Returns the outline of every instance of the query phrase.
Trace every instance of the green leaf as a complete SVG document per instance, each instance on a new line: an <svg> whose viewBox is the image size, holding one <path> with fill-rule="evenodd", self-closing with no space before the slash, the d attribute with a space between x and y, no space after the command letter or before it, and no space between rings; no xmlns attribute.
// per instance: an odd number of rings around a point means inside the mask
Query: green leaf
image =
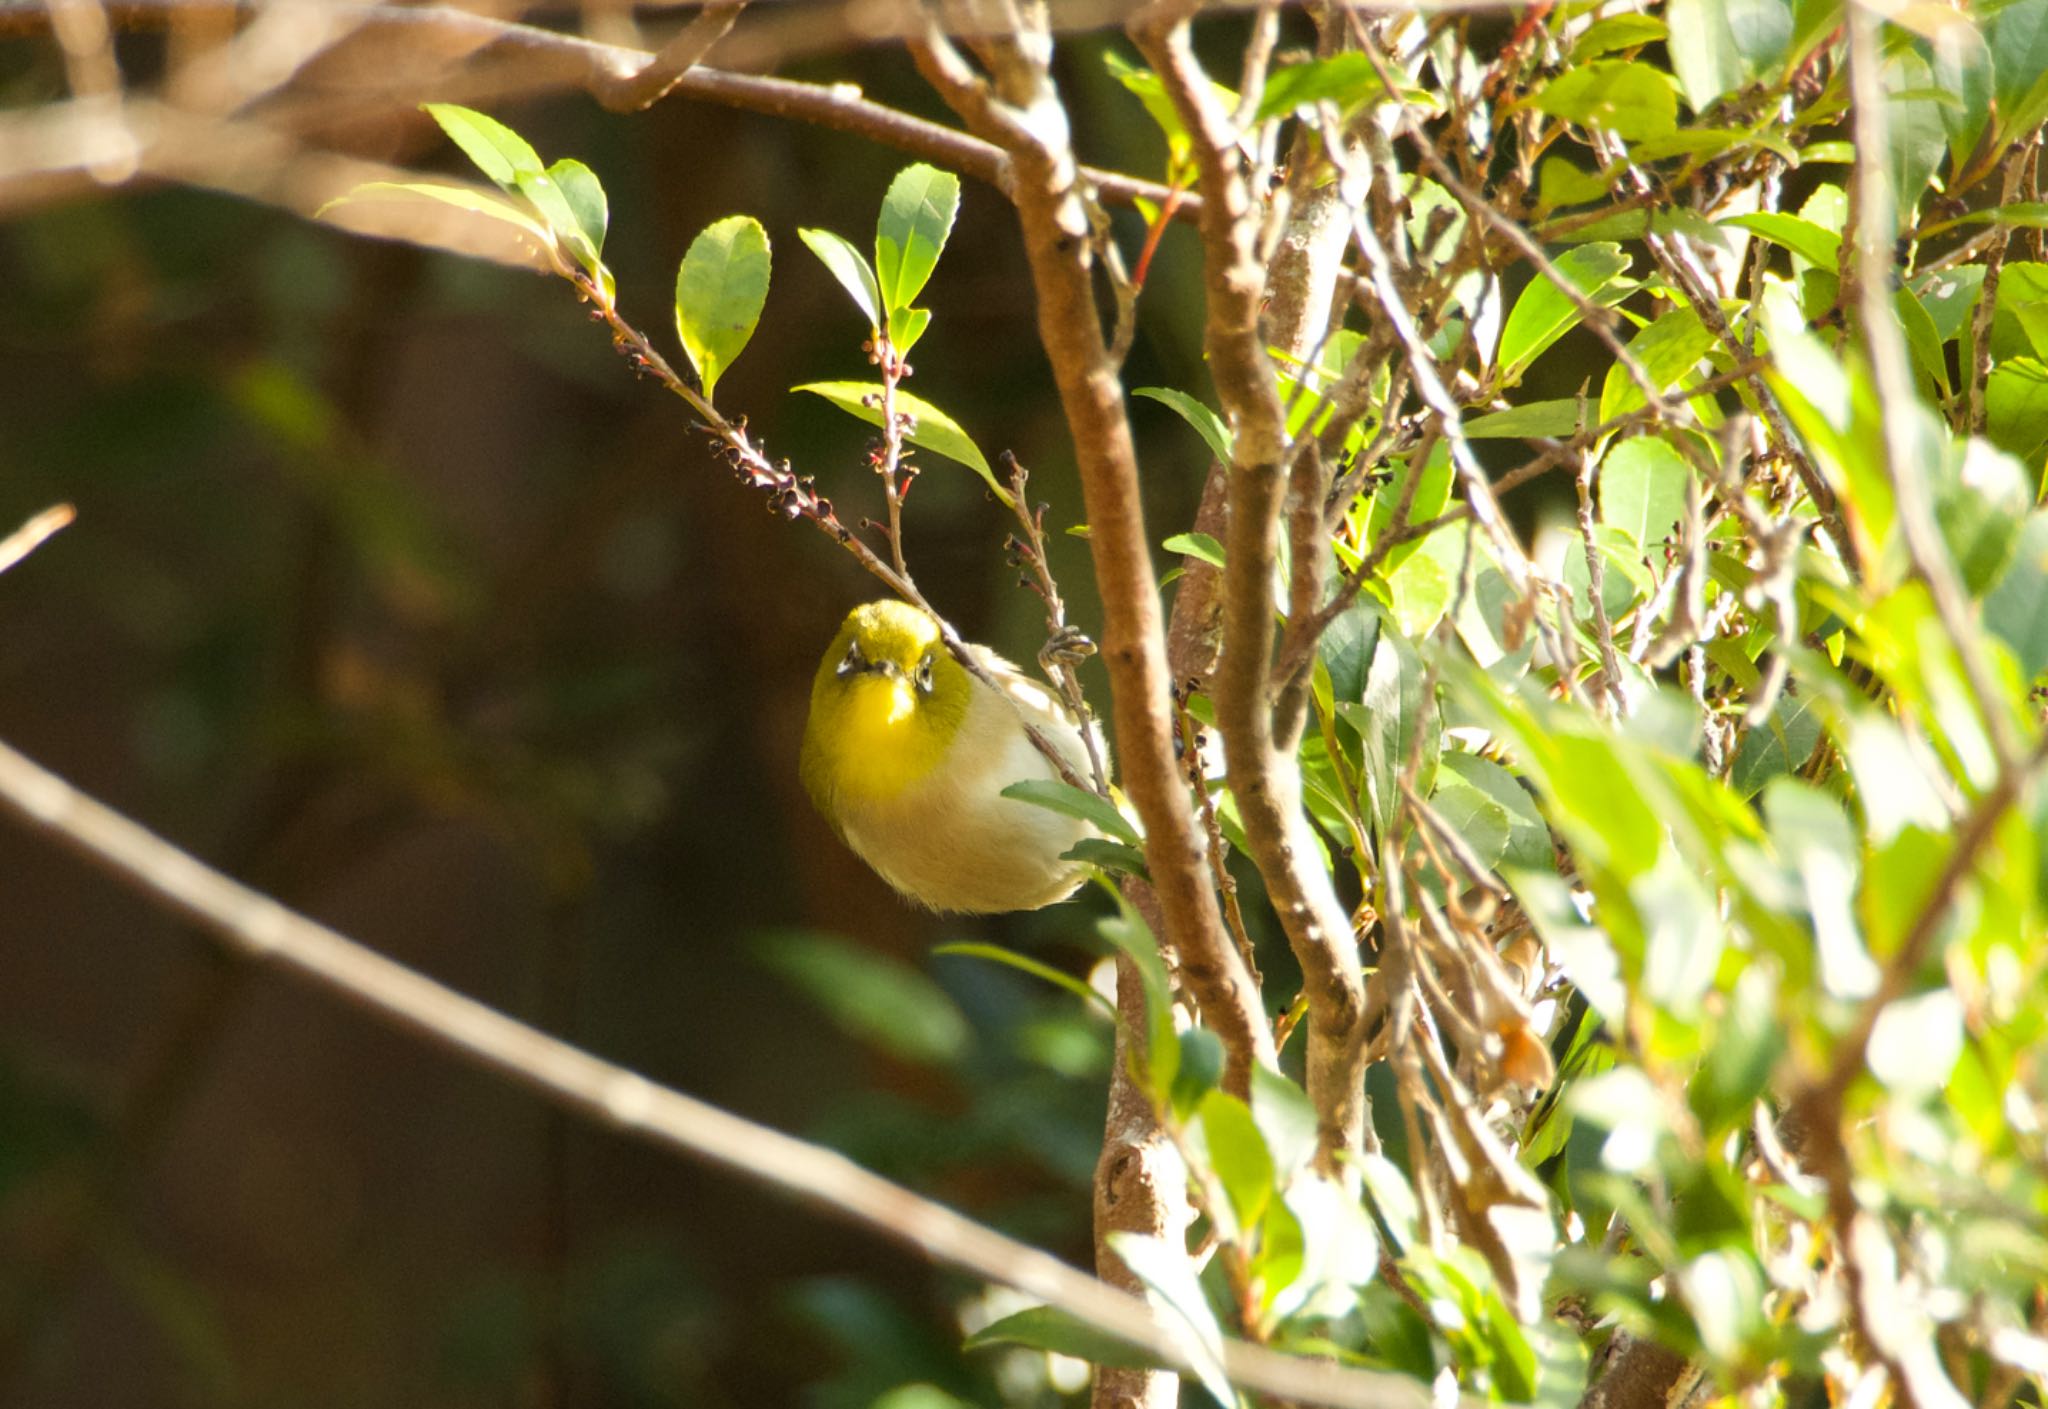
<svg viewBox="0 0 2048 1409"><path fill-rule="evenodd" d="M934 954L983 959L1009 967L1059 987L1079 998L1102 1009L1113 1019L1117 1016L1114 1004L1085 982L1028 956L998 945L979 942L956 942L936 946Z"/></svg>
<svg viewBox="0 0 2048 1409"><path fill-rule="evenodd" d="M1010 503L1010 495L998 482L986 458L955 420L929 403L899 388L893 396L897 410L914 418L905 438L911 443L970 468L981 477L1003 503ZM792 390L821 396L842 410L871 425L883 424L879 401L882 389L878 383L821 382L799 385ZM875 404L869 405L867 398L875 398Z"/></svg>
<svg viewBox="0 0 2048 1409"><path fill-rule="evenodd" d="M1143 1088L1149 1092L1155 1106L1164 1107L1170 1102L1181 1053L1174 1015L1173 997L1155 936L1121 891L1104 884L1117 905L1116 913L1097 920L1096 933L1129 960L1138 972L1145 994L1146 1030L1142 1057L1134 1050L1133 1059Z"/></svg>
<svg viewBox="0 0 2048 1409"><path fill-rule="evenodd" d="M1197 1380L1222 1409L1235 1409L1236 1397L1223 1368L1221 1357L1222 1330L1204 1294L1185 1248L1158 1237L1121 1232L1107 1234L1112 1249L1146 1288L1148 1296L1169 1326L1182 1333L1183 1344L1190 1355Z"/></svg>
<svg viewBox="0 0 2048 1409"><path fill-rule="evenodd" d="M801 989L847 1033L906 1060L934 1065L949 1063L966 1051L972 1030L951 998L924 974L883 953L831 935L793 930L764 933L754 940L754 950L763 962Z"/></svg>
<svg viewBox="0 0 2048 1409"><path fill-rule="evenodd" d="M576 227L590 246L593 260L601 254L608 229L608 201L601 184L590 168L580 161L566 158L553 163L548 172L576 223Z"/></svg>
<svg viewBox="0 0 2048 1409"><path fill-rule="evenodd" d="M1511 382L1540 354L1580 320L1579 310L1568 296L1547 276L1538 276L1523 291L1503 326L1499 348L1499 363L1504 379ZM1611 306L1633 293L1633 286L1616 282L1632 262L1616 243L1588 243L1566 251L1553 262L1559 274L1596 306Z"/></svg>
<svg viewBox="0 0 2048 1409"><path fill-rule="evenodd" d="M1615 443L1599 470L1598 487L1602 523L1625 533L1642 552L1648 553L1665 540L1684 517L1689 467L1678 451L1662 438L1646 435Z"/></svg>
<svg viewBox="0 0 2048 1409"><path fill-rule="evenodd" d="M1462 422L1467 439L1562 438L1574 435L1579 429L1580 403L1576 397L1535 401L1474 417Z"/></svg>
<svg viewBox="0 0 2048 1409"><path fill-rule="evenodd" d="M1154 400L1174 410L1203 437L1217 461L1227 465L1232 461L1232 434L1219 414L1197 399L1176 389L1164 387L1142 387L1134 389L1132 394Z"/></svg>
<svg viewBox="0 0 2048 1409"><path fill-rule="evenodd" d="M2022 679L2031 682L2048 669L2048 572L2048 512L2036 511L2027 517L2009 565L1983 601L1984 626L2007 645L2019 667Z"/></svg>
<svg viewBox="0 0 2048 1409"><path fill-rule="evenodd" d="M1254 121L1258 123L1294 113L1297 109L1327 101L1344 110L1385 90L1366 53L1351 51L1325 58L1278 68L1271 73L1261 94Z"/></svg>
<svg viewBox="0 0 2048 1409"><path fill-rule="evenodd" d="M1198 1106L1219 1084L1228 1060L1220 1038L1211 1029L1191 1027L1178 1033L1179 1058L1170 1096L1171 1108L1176 1119L1185 1121L1193 1117Z"/></svg>
<svg viewBox="0 0 2048 1409"><path fill-rule="evenodd" d="M1702 111L1725 94L1761 78L1769 81L1781 67L1793 37L1793 15L1790 0L1671 0L1665 15L1670 28L1669 54L1672 66L1693 110Z"/></svg>
<svg viewBox="0 0 2048 1409"><path fill-rule="evenodd" d="M1690 373L1714 345L1715 337L1691 307L1680 307L1667 311L1628 344L1628 349L1655 388L1662 393ZM1646 406L1646 397L1633 376L1618 361L1606 372L1597 419L1603 424Z"/></svg>
<svg viewBox="0 0 2048 1409"><path fill-rule="evenodd" d="M1745 966L1715 1025L1705 1060L1685 1094L1706 1135L1711 1139L1746 1121L1758 1096L1762 1094L1784 1044L1784 1028L1778 1017L1778 975L1774 963L1753 961Z"/></svg>
<svg viewBox="0 0 2048 1409"><path fill-rule="evenodd" d="M1195 532L1172 535L1162 543L1162 548L1167 552L1197 559L1219 569L1225 566L1223 546L1210 534Z"/></svg>
<svg viewBox="0 0 2048 1409"><path fill-rule="evenodd" d="M1755 212L1718 221L1723 226L1742 229L1789 250L1815 267L1831 272L1838 272L1841 241L1839 234L1803 217L1776 212Z"/></svg>
<svg viewBox="0 0 2048 1409"><path fill-rule="evenodd" d="M868 319L871 331L878 334L881 330L883 301L876 275L863 254L843 237L823 229L800 228L798 232L801 240L826 267Z"/></svg>
<svg viewBox="0 0 2048 1409"><path fill-rule="evenodd" d="M1495 806L1506 833L1492 859L1507 867L1542 868L1555 864L1551 835L1527 789L1501 764L1475 754L1448 751L1442 756L1436 795L1442 797L1446 783L1451 780L1488 798Z"/></svg>
<svg viewBox="0 0 2048 1409"><path fill-rule="evenodd" d="M735 215L710 224L694 239L679 267L676 284L676 321L683 348L700 376L707 400L712 396L717 379L747 345L759 321L770 282L771 259L768 239L760 224L749 216Z"/></svg>
<svg viewBox="0 0 2048 1409"><path fill-rule="evenodd" d="M560 245L595 278L601 266L600 256L607 217L604 194L594 175L582 163L564 159L543 173L523 174L517 178L516 188L542 217ZM575 199L560 184L556 173L565 171L576 187ZM594 228L586 228L586 220L594 220Z"/></svg>
<svg viewBox="0 0 2048 1409"><path fill-rule="evenodd" d="M898 354L907 354L929 319L906 322L903 318L925 286L947 242L959 206L960 184L956 175L919 162L900 171L892 181L884 199L876 230L876 279L893 344Z"/></svg>
<svg viewBox="0 0 2048 1409"><path fill-rule="evenodd" d="M1805 764L1820 741L1822 722L1813 709L1813 697L1781 695L1766 720L1746 730L1729 774L1730 785L1743 797L1755 796L1774 777L1790 774Z"/></svg>
<svg viewBox="0 0 2048 1409"><path fill-rule="evenodd" d="M969 1351L1004 1345L1016 1345L1061 1354L1109 1368L1154 1368L1159 1362L1145 1352L1109 1335L1094 1325L1055 1307L1042 1306L1025 1309L994 1322L964 1339L963 1349Z"/></svg>
<svg viewBox="0 0 2048 1409"><path fill-rule="evenodd" d="M1651 65L1599 60L1564 71L1538 91L1533 100L1537 109L1573 122L1610 131L1627 140L1655 139L1676 130L1676 95L1669 79Z"/></svg>
<svg viewBox="0 0 2048 1409"><path fill-rule="evenodd" d="M1281 1073L1256 1065L1252 1072L1250 1109L1276 1170L1276 1178L1284 1181L1309 1164L1316 1152L1318 1141L1318 1117L1304 1090Z"/></svg>
<svg viewBox="0 0 2048 1409"><path fill-rule="evenodd" d="M1985 44L1993 60L1993 96L1997 106L2001 139L2008 141L2036 126L2042 119L2044 83L2048 83L2048 0L2019 0L1994 10L1987 6L1980 22Z"/></svg>
<svg viewBox="0 0 2048 1409"><path fill-rule="evenodd" d="M1097 794L1056 779L1021 780L1004 788L1002 796L1022 801L1049 811L1090 823L1106 835L1134 846L1142 846L1142 840L1134 825L1108 800Z"/></svg>
<svg viewBox="0 0 2048 1409"><path fill-rule="evenodd" d="M1063 852L1060 859L1074 861L1110 872L1144 878L1149 877L1143 852L1135 846L1098 837L1083 837Z"/></svg>
<svg viewBox="0 0 2048 1409"><path fill-rule="evenodd" d="M2020 357L2007 360L1994 369L1986 384L1987 435L1993 444L2027 463L2040 464L2044 448L2048 448L2048 366L2036 359Z"/></svg>
<svg viewBox="0 0 2048 1409"><path fill-rule="evenodd" d="M516 188L520 178L542 175L544 169L536 150L514 131L482 113L456 104L429 103L422 106L487 178L508 191Z"/></svg>
<svg viewBox="0 0 2048 1409"><path fill-rule="evenodd" d="M1573 45L1570 58L1575 65L1617 50L1632 48L1664 39L1669 32L1666 23L1654 17L1640 14L1620 14L1599 19L1589 26Z"/></svg>
<svg viewBox="0 0 2048 1409"><path fill-rule="evenodd" d="M1539 200L1541 208L1546 211L1562 206L1588 204L1606 198L1611 185L1610 179L1598 172L1586 173L1561 155L1546 155L1540 167L1539 184Z"/></svg>
<svg viewBox="0 0 2048 1409"><path fill-rule="evenodd" d="M321 207L316 216L323 216L329 210L379 194L399 194L420 197L493 219L514 226L530 236L544 249L552 242L550 232L530 215L507 201L470 188L431 183L370 182L362 184Z"/></svg>
<svg viewBox="0 0 2048 1409"><path fill-rule="evenodd" d="M1392 629L1380 630L1364 686L1362 703L1336 702L1337 713L1357 731L1362 741L1368 796L1376 836L1384 836L1391 827L1400 803L1399 783L1411 751L1417 747L1419 730L1423 767L1417 778L1417 788L1426 794L1432 785L1441 725L1435 702L1425 695L1426 674L1415 648Z"/></svg>
<svg viewBox="0 0 2048 1409"><path fill-rule="evenodd" d="M1361 599L1346 609L1325 630L1318 644L1318 652L1327 669L1334 701L1360 703L1364 698L1368 673L1376 651L1384 617L1382 608L1374 600Z"/></svg>
<svg viewBox="0 0 2048 1409"><path fill-rule="evenodd" d="M1211 1168L1223 1186L1239 1230L1249 1230L1257 1225L1275 1189L1275 1168L1273 1158L1247 1104L1221 1090L1212 1090L1202 1098L1199 1115Z"/></svg>
<svg viewBox="0 0 2048 1409"><path fill-rule="evenodd" d="M1887 55L1883 67L1889 150L1889 172L1896 204L1896 219L1903 228L1948 150L1946 104L1954 97L1935 85L1935 77L1927 59L1915 50L1901 48Z"/></svg>

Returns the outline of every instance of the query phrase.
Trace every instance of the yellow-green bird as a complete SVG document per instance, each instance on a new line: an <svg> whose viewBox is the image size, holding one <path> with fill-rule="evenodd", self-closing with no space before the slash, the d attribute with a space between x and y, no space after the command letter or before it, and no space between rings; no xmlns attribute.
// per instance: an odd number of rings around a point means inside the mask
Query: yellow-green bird
<svg viewBox="0 0 2048 1409"><path fill-rule="evenodd" d="M1087 823L1000 794L1011 783L1059 776L1029 739L1022 721L1027 719L1065 756L1076 775L1088 777L1087 745L1052 693L985 647L968 647L1000 690L978 680L947 652L935 620L916 607L887 599L858 606L847 616L815 673L800 766L802 780L820 812L852 849L908 900L937 911L988 913L1039 908L1069 896L1081 882L1084 869L1060 856L1094 831Z"/></svg>

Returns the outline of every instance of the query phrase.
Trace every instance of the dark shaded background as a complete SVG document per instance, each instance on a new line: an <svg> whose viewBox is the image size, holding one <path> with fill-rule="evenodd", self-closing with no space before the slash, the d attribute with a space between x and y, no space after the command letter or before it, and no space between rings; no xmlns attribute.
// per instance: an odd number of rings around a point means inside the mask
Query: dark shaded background
<svg viewBox="0 0 2048 1409"><path fill-rule="evenodd" d="M833 840L803 798L793 769L811 667L843 611L877 589L815 532L776 520L710 456L678 404L632 376L560 283L338 234L262 207L182 189L119 189L30 211L0 226L0 530L61 499L79 521L0 583L0 736L207 859L401 960L639 1070L781 1127L823 1135L872 1165L1082 1261L1107 1041L1071 1000L1002 970L925 952L943 938L995 938L1084 972L1092 954L1085 906L990 922L941 921L906 910ZM37 836L3 826L0 849L0 1402L10 1406L512 1404L865 1405L890 1384L930 1378L967 1397L1049 1402L1014 1363L958 1356L953 1304L972 1289L772 1196L553 1117L536 1101L277 976L249 971ZM791 384L866 375L858 315L794 236L822 224L867 245L883 187L907 158L849 137L676 101L627 119L573 96L494 107L548 155L584 157L612 193L612 262L628 315L667 346L674 264L698 227L735 210L760 217L776 247L765 325L719 395L848 507L877 505L858 425ZM1011 218L993 191L969 182L912 383L994 451L1015 448L1063 527L1082 517ZM932 974L971 1021L957 1061L904 1061L848 1036L757 952L759 936L793 927L838 935ZM1028 659L1043 625L1001 561L1002 515L967 473L933 458L910 503L910 561L929 595L971 634ZM1128 380L1203 389L1185 231L1163 249ZM1070 54L1069 90L1093 160L1156 172L1159 141L1085 41ZM1135 405L1159 537L1184 525L1206 464L1200 442L1160 406ZM364 156L455 173L460 160L422 115L407 113L348 129L344 144ZM799 67L942 117L901 56L874 50ZM63 94L63 74L47 41L0 42L0 104L25 107ZM1054 545L1080 623L1097 620L1078 539ZM121 48L136 73L158 61L146 38Z"/></svg>

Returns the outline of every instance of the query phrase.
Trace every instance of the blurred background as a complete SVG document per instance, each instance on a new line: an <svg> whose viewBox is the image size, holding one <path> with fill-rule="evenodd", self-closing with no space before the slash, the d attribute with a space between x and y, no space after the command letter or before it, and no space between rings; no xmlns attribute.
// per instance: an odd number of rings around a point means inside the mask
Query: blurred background
<svg viewBox="0 0 2048 1409"><path fill-rule="evenodd" d="M0 181L0 531L61 500L78 520L0 582L0 737L234 875L412 966L663 1082L813 1138L1084 1265L1109 1034L1070 997L1002 968L928 952L946 939L994 939L1081 974L1095 961L1088 901L1002 921L945 921L907 910L827 833L794 772L811 671L843 612L878 588L808 526L785 524L728 474L675 401L630 374L563 284L512 269L349 236L268 205L147 180ZM38 836L5 825L0 846L0 1403L19 1409L119 1405L836 1405L1053 1404L1076 1381L1042 1356L958 1353L962 1315L991 1314L978 1289L746 1185L598 1133L280 976L250 970ZM880 508L859 425L793 384L867 375L860 317L795 235L818 224L868 246L882 190L908 158L850 136L676 99L626 118L578 94L481 103L553 157L580 156L607 185L624 311L671 353L675 263L698 228L733 211L758 216L775 242L775 280L759 335L718 392L853 516ZM993 190L969 181L912 384L994 452L1014 448L1061 529L1083 518L1011 217ZM1003 563L1004 516L967 472L930 456L908 509L910 563L928 594L970 635L1027 661L1044 635L1039 605ZM1189 234L1164 239L1127 381L1204 391ZM1084 38L1062 71L1090 160L1156 175L1164 146ZM1201 442L1162 406L1134 403L1157 538L1186 527L1207 463ZM387 105L324 129L330 150L430 173L474 175L423 114ZM782 66L945 121L900 51L842 48ZM17 116L62 101L71 75L49 36L0 24L0 107ZM1060 534L1052 549L1078 623L1098 624L1082 541ZM115 44L130 86L162 75L164 39L141 32Z"/></svg>

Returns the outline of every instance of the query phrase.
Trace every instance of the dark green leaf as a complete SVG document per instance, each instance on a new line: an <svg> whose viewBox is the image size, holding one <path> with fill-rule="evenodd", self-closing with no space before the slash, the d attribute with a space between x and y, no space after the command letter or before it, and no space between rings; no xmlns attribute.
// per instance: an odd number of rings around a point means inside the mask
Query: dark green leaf
<svg viewBox="0 0 2048 1409"><path fill-rule="evenodd" d="M1157 401L1173 409L1201 435L1218 463L1230 464L1232 456L1232 437L1228 427L1217 413L1194 397L1172 388L1160 387L1141 387L1134 390L1132 394Z"/></svg>
<svg viewBox="0 0 2048 1409"><path fill-rule="evenodd" d="M1041 1306L1020 1311L992 1323L964 1339L963 1350L974 1350L1003 1345L1018 1345L1065 1355L1110 1368L1153 1368L1159 1363L1145 1352L1111 1336L1094 1325L1055 1307Z"/></svg>
<svg viewBox="0 0 2048 1409"><path fill-rule="evenodd" d="M808 931L777 931L758 936L753 944L760 959L801 989L847 1033L906 1060L935 1064L950 1063L965 1051L972 1033L954 1001L924 974L887 955L834 936Z"/></svg>
<svg viewBox="0 0 2048 1409"><path fill-rule="evenodd" d="M1579 310L1572 300L1546 276L1539 276L1521 293L1502 330L1498 360L1504 378L1511 383L1540 354L1580 320ZM1626 297L1633 287L1616 283L1631 261L1616 243L1590 243L1568 250L1553 261L1558 272L1594 306L1608 306Z"/></svg>
<svg viewBox="0 0 2048 1409"><path fill-rule="evenodd" d="M1134 846L1142 846L1142 841L1135 827L1110 801L1097 794L1056 779L1036 779L1016 782L1003 789L1001 795L1090 823L1106 835Z"/></svg>

